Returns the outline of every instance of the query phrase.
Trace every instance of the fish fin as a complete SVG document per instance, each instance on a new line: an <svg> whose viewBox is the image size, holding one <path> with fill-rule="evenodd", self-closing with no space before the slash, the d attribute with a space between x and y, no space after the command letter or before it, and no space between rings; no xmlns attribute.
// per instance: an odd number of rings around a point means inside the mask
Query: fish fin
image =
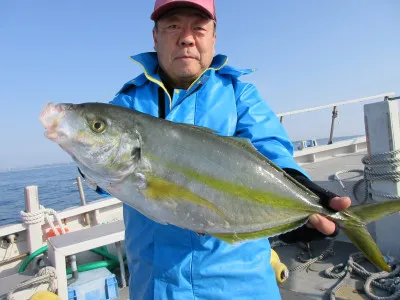
<svg viewBox="0 0 400 300"><path fill-rule="evenodd" d="M343 231L350 240L361 250L368 260L380 269L389 272L391 271L391 267L387 264L380 250L365 226L366 225L358 224L350 221L348 222L344 222Z"/></svg>
<svg viewBox="0 0 400 300"><path fill-rule="evenodd" d="M148 175L146 175L146 187L140 190L147 197L151 199L161 201L170 199L189 202L200 206L205 207L216 213L224 219L226 219L224 213L216 206L212 203L194 193L188 189L159 177Z"/></svg>
<svg viewBox="0 0 400 300"><path fill-rule="evenodd" d="M230 142L230 143L243 148L247 150L272 167L276 170L285 174L286 174L282 169L262 154L261 154L248 138L239 137L235 136L225 136L221 138L231 141Z"/></svg>
<svg viewBox="0 0 400 300"><path fill-rule="evenodd" d="M350 207L347 211L355 215L363 221L366 224L379 219L385 216L400 212L400 201L396 200L391 200L393 201L388 201L376 203L361 205Z"/></svg>
<svg viewBox="0 0 400 300"><path fill-rule="evenodd" d="M266 163L276 170L280 172L286 173L282 170L282 169L258 151L258 149L254 146L250 140L251 139L241 137L233 136L224 136L220 138L222 138L228 140L230 144L232 144L240 147L248 151L254 155L256 156L262 161Z"/></svg>
<svg viewBox="0 0 400 300"><path fill-rule="evenodd" d="M179 123L179 126L183 127L187 127L190 130L196 130L200 131L204 133L218 134L217 131L214 130L209 128L196 125L189 124L183 123Z"/></svg>
<svg viewBox="0 0 400 300"><path fill-rule="evenodd" d="M241 233L214 233L216 234L211 233L209 234L230 244L232 244L243 241L254 239L271 237L274 236L279 235L298 228L306 223L308 219L300 219L302 220L295 221L291 223L278 226L271 228L258 231Z"/></svg>
<svg viewBox="0 0 400 300"><path fill-rule="evenodd" d="M222 137L229 140L233 143L246 149L252 151L258 151L251 142L248 138L239 137L235 136L229 136L225 137Z"/></svg>
<svg viewBox="0 0 400 300"><path fill-rule="evenodd" d="M396 213L400 211L400 201L395 200L393 201L387 201L378 203L374 203L356 206L351 207L344 212L342 212L347 217L345 221L339 221L339 223L347 237L360 249L369 260L379 268L388 272L392 270L385 261L381 252L366 228L365 225L370 222L375 221L383 217Z"/></svg>
<svg viewBox="0 0 400 300"><path fill-rule="evenodd" d="M282 176L310 196L316 199L320 199L313 192L300 183L294 179L281 168L266 157L259 152L254 146L249 139L240 137L233 136L231 137L225 137L223 138L229 139L232 143L244 148L245 149L249 151L254 155L255 155L264 162L280 173L282 173Z"/></svg>

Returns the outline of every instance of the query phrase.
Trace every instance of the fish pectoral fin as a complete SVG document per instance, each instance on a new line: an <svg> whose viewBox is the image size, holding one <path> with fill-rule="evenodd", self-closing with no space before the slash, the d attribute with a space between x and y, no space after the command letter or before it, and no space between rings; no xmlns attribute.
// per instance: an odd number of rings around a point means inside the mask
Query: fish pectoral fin
<svg viewBox="0 0 400 300"><path fill-rule="evenodd" d="M213 236L230 244L234 244L235 243L254 239L271 237L285 233L293 230L298 228L306 223L308 219L303 219L286 224L258 231L241 233L219 233L215 234L209 233Z"/></svg>
<svg viewBox="0 0 400 300"><path fill-rule="evenodd" d="M389 272L392 271L390 267L386 262L381 252L365 226L360 224L354 225L350 225L349 223L345 223L344 227L342 229L348 238L361 250L368 260L382 270Z"/></svg>

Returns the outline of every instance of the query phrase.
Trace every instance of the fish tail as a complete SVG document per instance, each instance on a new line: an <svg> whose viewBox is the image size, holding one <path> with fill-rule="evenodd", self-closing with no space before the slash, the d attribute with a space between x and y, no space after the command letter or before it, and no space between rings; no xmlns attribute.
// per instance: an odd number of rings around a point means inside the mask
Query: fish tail
<svg viewBox="0 0 400 300"><path fill-rule="evenodd" d="M355 215L359 218L366 224L371 223L369 222L375 221L383 217L388 216L392 214L400 212L400 201L396 200L390 200L392 201L387 201L376 203L367 204L350 207L347 211Z"/></svg>
<svg viewBox="0 0 400 300"><path fill-rule="evenodd" d="M387 264L380 250L370 234L367 229L365 225L361 224L353 225L355 224L349 224L345 222L342 230L346 235L363 253L368 260L380 269L389 272L391 271L391 267Z"/></svg>
<svg viewBox="0 0 400 300"><path fill-rule="evenodd" d="M339 221L340 226L346 235L363 253L368 259L372 263L382 270L389 272L391 271L391 267L386 262L379 248L366 228L366 224L392 214L400 212L400 201L385 201L387 202L375 203L351 207L345 213L345 220Z"/></svg>

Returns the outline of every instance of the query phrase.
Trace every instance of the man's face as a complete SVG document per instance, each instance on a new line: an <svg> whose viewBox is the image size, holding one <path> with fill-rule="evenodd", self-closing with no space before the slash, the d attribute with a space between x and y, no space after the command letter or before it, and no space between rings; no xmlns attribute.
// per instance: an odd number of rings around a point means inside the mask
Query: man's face
<svg viewBox="0 0 400 300"><path fill-rule="evenodd" d="M208 18L198 10L190 8L181 8L172 10L160 18L156 27L153 31L154 47L158 54L159 64L175 84L194 81L203 71L209 67L213 58L215 52L214 48L216 37L214 27L214 21Z"/></svg>

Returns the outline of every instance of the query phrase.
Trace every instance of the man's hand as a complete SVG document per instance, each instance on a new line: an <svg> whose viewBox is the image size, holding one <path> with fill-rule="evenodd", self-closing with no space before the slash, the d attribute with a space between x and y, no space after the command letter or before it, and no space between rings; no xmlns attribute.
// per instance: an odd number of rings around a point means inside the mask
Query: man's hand
<svg viewBox="0 0 400 300"><path fill-rule="evenodd" d="M309 223L307 223L308 228L309 227L313 227L322 233L328 236L333 234L336 230L336 226L335 223L324 217L318 214L314 214L309 217ZM346 209L351 206L351 199L348 197L333 197L329 202L329 206L335 210L339 211L342 210Z"/></svg>
<svg viewBox="0 0 400 300"><path fill-rule="evenodd" d="M337 235L339 231L339 229L335 223L327 218L319 214L314 214L309 217L309 222L297 229L286 233L279 236L279 239L287 243L292 243L300 241L303 242L309 242L315 240L320 240L329 237L333 237ZM285 168L284 171L297 181L316 194L320 198L319 201L322 206L329 208L329 207L336 211L344 210L351 206L351 199L348 197L341 197L334 193L327 190L310 180L297 170Z"/></svg>

